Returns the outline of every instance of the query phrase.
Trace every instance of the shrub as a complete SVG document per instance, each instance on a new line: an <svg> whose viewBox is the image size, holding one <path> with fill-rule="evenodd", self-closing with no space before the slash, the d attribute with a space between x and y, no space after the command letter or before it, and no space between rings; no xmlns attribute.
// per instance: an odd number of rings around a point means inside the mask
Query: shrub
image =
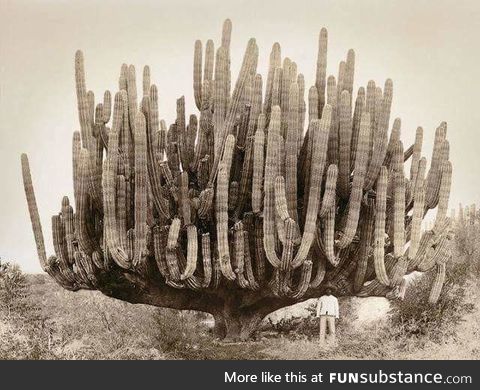
<svg viewBox="0 0 480 390"><path fill-rule="evenodd" d="M417 337L424 336L435 342L441 341L444 337L454 335L458 326L465 314L472 312L474 308L473 304L467 301L467 290L470 285L471 275L469 263L464 261L453 261L448 263L445 282L439 299L436 304L428 304L428 297L434 276L432 272L420 275L410 282L404 299L393 302L390 312L392 324L397 328L397 336Z"/></svg>

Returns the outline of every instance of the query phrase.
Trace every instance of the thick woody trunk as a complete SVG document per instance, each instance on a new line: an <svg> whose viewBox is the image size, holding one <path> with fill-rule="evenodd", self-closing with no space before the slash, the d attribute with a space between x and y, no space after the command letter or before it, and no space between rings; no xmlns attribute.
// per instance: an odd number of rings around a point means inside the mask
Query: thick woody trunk
<svg viewBox="0 0 480 390"><path fill-rule="evenodd" d="M262 312L245 313L241 311L227 307L222 311L218 311L213 314L215 319L214 332L215 336L227 342L245 341L253 337L254 334L261 322L265 316Z"/></svg>

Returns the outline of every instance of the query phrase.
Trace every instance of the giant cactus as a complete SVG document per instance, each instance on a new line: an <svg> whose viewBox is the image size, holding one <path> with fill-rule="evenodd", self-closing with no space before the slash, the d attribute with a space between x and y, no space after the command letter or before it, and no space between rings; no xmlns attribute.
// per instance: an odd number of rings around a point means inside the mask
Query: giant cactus
<svg viewBox="0 0 480 390"><path fill-rule="evenodd" d="M235 86L231 88L230 53L231 22L225 22L220 46L215 51L213 41L195 43L193 82L195 102L200 114L186 118L184 97L176 101L177 120L169 127L158 116L160 100L148 66L143 69L143 96L138 96L135 67L123 64L113 102L109 91L95 108L93 93L86 88L83 52L75 53L75 73L80 129L73 137L73 176L75 212L68 197L63 197L60 212L51 218L56 256L47 257L27 156L21 155L23 177L36 245L42 268L68 290L91 289L128 302L209 312L215 317L218 336L247 339L265 315L281 307L322 294L327 282L336 286L340 295L395 296L407 272L435 269L437 273L430 301L438 297L450 248L450 221L446 214L452 174L445 121L436 130L432 161L428 170L422 152L423 129L418 129L415 144L404 152L400 136L400 119L395 120L389 136L393 83L387 79L383 92L372 80L353 97L355 54L352 49L340 64L338 79L327 75L327 30L320 31L315 85L308 92L308 121L304 123L306 110L304 77L290 58L281 59L281 46L276 42L271 51L265 94L262 98L262 78L257 72L258 48L254 38L249 41ZM437 219L432 230L421 232L421 222L428 211L438 206ZM404 164L410 159L410 174L406 178Z"/></svg>

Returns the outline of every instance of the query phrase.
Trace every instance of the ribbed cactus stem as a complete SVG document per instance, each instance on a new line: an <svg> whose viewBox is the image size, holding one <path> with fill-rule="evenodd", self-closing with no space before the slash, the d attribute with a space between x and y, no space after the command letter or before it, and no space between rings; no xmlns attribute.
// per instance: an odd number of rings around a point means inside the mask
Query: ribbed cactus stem
<svg viewBox="0 0 480 390"><path fill-rule="evenodd" d="M281 262L281 269L285 271L290 268L291 263L293 256L293 242L295 237L296 231L296 225L295 221L291 218L287 218L285 221L285 242L283 248Z"/></svg>
<svg viewBox="0 0 480 390"><path fill-rule="evenodd" d="M262 210L263 190L264 161L265 158L264 153L265 136L264 131L265 119L265 115L261 114L259 117L257 130L254 138L253 161L252 195L252 209L254 213L258 213Z"/></svg>
<svg viewBox="0 0 480 390"><path fill-rule="evenodd" d="M326 176L325 189L321 205L319 212L319 218L323 218L335 204L336 192L337 184L338 170L337 165L332 164L328 167Z"/></svg>
<svg viewBox="0 0 480 390"><path fill-rule="evenodd" d="M26 154L21 154L21 160L24 188L25 192L34 236L37 250L37 254L40 261L41 266L43 270L47 270L47 260L43 235L39 214L34 191L30 170L28 158Z"/></svg>
<svg viewBox="0 0 480 390"><path fill-rule="evenodd" d="M79 180L78 191L76 202L76 206L75 229L80 249L87 255L91 255L94 250L98 249L98 244L90 236L87 225L88 223L88 209L89 205L88 200L89 163L88 151L82 148L80 152L80 162L78 180Z"/></svg>
<svg viewBox="0 0 480 390"><path fill-rule="evenodd" d="M236 276L231 267L230 255L228 237L228 190L229 170L225 161L222 162L217 180L216 203L216 218L217 234L218 250L222 274L229 280L234 280Z"/></svg>
<svg viewBox="0 0 480 390"><path fill-rule="evenodd" d="M114 101L114 107L112 128L109 135L109 143L107 159L104 163L103 178L103 193L106 233L106 240L108 249L114 261L122 268L130 268L130 259L126 252L126 248L121 246L119 229L116 218L116 179L118 168L119 153L118 148L119 132L123 117L123 112L124 108L121 93L116 93Z"/></svg>
<svg viewBox="0 0 480 390"><path fill-rule="evenodd" d="M357 266L355 271L354 284L354 291L360 291L364 283L367 269L369 256L375 227L375 207L372 200L369 199L363 215L363 224L360 235L360 245L357 257Z"/></svg>
<svg viewBox="0 0 480 390"><path fill-rule="evenodd" d="M267 77L266 90L265 94L264 103L265 113L268 114L271 112L272 104L272 97L274 77L275 69L281 67L281 50L280 45L276 42L272 47L269 59L269 65Z"/></svg>
<svg viewBox="0 0 480 390"><path fill-rule="evenodd" d="M203 80L208 82L212 81L213 77L214 63L214 59L215 53L213 40L209 39L206 44L204 69ZM202 92L202 105L204 99L209 99L207 98L209 97L205 96L203 89Z"/></svg>
<svg viewBox="0 0 480 390"><path fill-rule="evenodd" d="M327 102L332 108L332 116L331 125L328 142L328 163L338 164L339 154L338 147L338 136L339 138L338 129L339 118L338 111L339 103L338 99L339 97L337 92L339 87L336 80L334 76L330 75L327 80Z"/></svg>
<svg viewBox="0 0 480 390"><path fill-rule="evenodd" d="M441 225L444 221L447 216L451 185L452 173L452 164L448 161L444 161L441 168L441 180L439 192L439 198L437 212L435 221L435 225ZM475 215L475 213L472 214Z"/></svg>
<svg viewBox="0 0 480 390"><path fill-rule="evenodd" d="M331 106L327 105L323 108L322 120L314 120L312 126L316 128L314 134L312 164L310 179L310 189L307 208L305 224L299 249L292 262L292 267L296 268L304 262L309 252L315 236L317 219L320 201L321 183L325 167L327 150L328 134L331 126L332 114L332 110Z"/></svg>
<svg viewBox="0 0 480 390"><path fill-rule="evenodd" d="M232 133L240 107L240 103L243 99L242 98L244 91L247 78L255 68L258 57L258 48L254 39L252 38L248 43L238 78L237 79L223 125L219 134L217 146L218 150L223 150L224 148L227 136ZM218 172L220 160L220 154L216 153L209 181L210 185L215 179Z"/></svg>
<svg viewBox="0 0 480 390"><path fill-rule="evenodd" d="M348 199L350 187L350 156L352 132L352 125L351 98L348 91L343 91L340 96L339 109L339 123L340 121L339 130L339 147L338 188L339 194L343 199Z"/></svg>
<svg viewBox="0 0 480 390"><path fill-rule="evenodd" d="M348 246L352 241L355 235L357 229L363 192L363 186L367 167L369 146L370 132L370 114L365 111L362 116L358 141L354 173L351 192L349 200L347 221L341 238L338 244L338 248L342 249Z"/></svg>
<svg viewBox="0 0 480 390"><path fill-rule="evenodd" d="M263 235L263 240L266 257L272 266L276 268L280 266L280 260L275 251L275 228L274 185L274 181L278 171L277 163L278 145L278 141L280 129L280 108L277 106L273 106L268 131L267 148L265 164L264 186Z"/></svg>
<svg viewBox="0 0 480 390"><path fill-rule="evenodd" d="M191 224L187 226L187 261L186 266L181 276L181 281L189 278L193 275L195 271L197 266L198 250L198 246L197 227Z"/></svg>
<svg viewBox="0 0 480 390"><path fill-rule="evenodd" d="M317 63L316 74L316 78L315 85L318 92L319 99L318 100L318 112L321 113L323 112L323 108L325 104L326 77L327 57L328 37L328 33L326 28L322 28L319 35L318 50Z"/></svg>
<svg viewBox="0 0 480 390"><path fill-rule="evenodd" d="M288 208L286 195L285 182L285 178L282 176L277 176L275 179L274 189L275 201L275 207L276 211L282 222L285 222L289 217L290 219Z"/></svg>
<svg viewBox="0 0 480 390"><path fill-rule="evenodd" d="M365 108L365 91L364 87L360 87L357 93L357 96L355 101L355 105L352 122L352 132L351 149L351 153L350 160L351 170L353 170L356 159L356 151L358 143L358 138L360 129L361 115Z"/></svg>
<svg viewBox="0 0 480 390"><path fill-rule="evenodd" d="M202 44L200 40L196 40L194 48L193 73L193 81L194 97L196 106L200 111L202 104Z"/></svg>
<svg viewBox="0 0 480 390"><path fill-rule="evenodd" d="M147 65L145 65L143 69L143 77L142 82L143 92L143 96L145 96L149 95L150 88L151 82L150 67Z"/></svg>
<svg viewBox="0 0 480 390"><path fill-rule="evenodd" d="M443 263L441 264L437 264L436 267L436 273L432 287L429 296L428 300L430 304L434 304L437 303L441 293L445 279L446 273L446 265L447 264Z"/></svg>
<svg viewBox="0 0 480 390"><path fill-rule="evenodd" d="M372 124L374 128L372 135L373 152L370 160L364 185L364 190L370 190L373 186L378 175L380 169L385 159L387 153L388 141L388 130L393 92L393 85L391 80L387 79L385 83L384 92L382 97L380 89L380 96L376 97L375 103L379 105L375 109L375 120Z"/></svg>
<svg viewBox="0 0 480 390"><path fill-rule="evenodd" d="M413 262L416 257L420 241L422 220L424 215L425 192L424 175L425 177L426 158L421 158L418 163L418 167L415 174L415 185L411 226L410 240L410 244L408 252L408 256L410 264Z"/></svg>
<svg viewBox="0 0 480 390"><path fill-rule="evenodd" d="M155 226L153 229L154 253L157 266L161 275L167 280L169 279L169 274L166 257L166 252L168 232L168 227Z"/></svg>
<svg viewBox="0 0 480 390"><path fill-rule="evenodd" d="M393 230L394 234L393 238L394 248L394 256L399 257L403 255L405 243L405 179L402 173L396 173L394 179L394 188L393 195L394 199L393 214Z"/></svg>
<svg viewBox="0 0 480 390"><path fill-rule="evenodd" d="M388 174L386 167L381 167L376 187L376 200L375 204L376 206L375 221L374 254L374 264L375 274L378 280L384 285L389 285L390 282L386 271L384 259L385 257L385 230L386 212L387 196Z"/></svg>
<svg viewBox="0 0 480 390"><path fill-rule="evenodd" d="M326 211L323 229L323 248L326 257L330 263L334 266L338 266L339 259L336 255L335 250L335 219L336 215L335 204L335 200L334 198L332 207L331 207Z"/></svg>
<svg viewBox="0 0 480 390"><path fill-rule="evenodd" d="M427 175L426 183L426 205L428 208L432 208L436 206L437 197L441 179L441 168L443 160L442 145L444 143L446 134L446 123L442 121L442 124L436 129L433 149L431 161L430 168Z"/></svg>
<svg viewBox="0 0 480 390"><path fill-rule="evenodd" d="M286 175L285 177L287 193L287 203L289 214L295 221L298 221L297 206L297 163L298 141L298 85L295 83L291 83L288 98L288 126L286 135L285 146L286 161L285 165Z"/></svg>
<svg viewBox="0 0 480 390"><path fill-rule="evenodd" d="M147 198L148 194L147 179L147 152L146 129L146 124L144 115L139 111L136 116L135 127L135 193L134 197L135 207L135 243L133 264L137 265L144 261L147 254L147 244L146 240L147 228Z"/></svg>

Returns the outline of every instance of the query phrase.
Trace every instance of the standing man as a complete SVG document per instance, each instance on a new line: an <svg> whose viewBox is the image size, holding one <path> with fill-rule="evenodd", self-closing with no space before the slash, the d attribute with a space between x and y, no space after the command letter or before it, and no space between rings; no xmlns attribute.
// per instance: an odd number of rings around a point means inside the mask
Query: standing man
<svg viewBox="0 0 480 390"><path fill-rule="evenodd" d="M319 298L317 306L317 317L320 317L320 328L319 330L320 344L324 344L326 337L327 325L330 334L333 341L335 340L335 319L339 319L339 310L338 301L336 297L332 294L333 290L329 285L325 291L325 295Z"/></svg>

